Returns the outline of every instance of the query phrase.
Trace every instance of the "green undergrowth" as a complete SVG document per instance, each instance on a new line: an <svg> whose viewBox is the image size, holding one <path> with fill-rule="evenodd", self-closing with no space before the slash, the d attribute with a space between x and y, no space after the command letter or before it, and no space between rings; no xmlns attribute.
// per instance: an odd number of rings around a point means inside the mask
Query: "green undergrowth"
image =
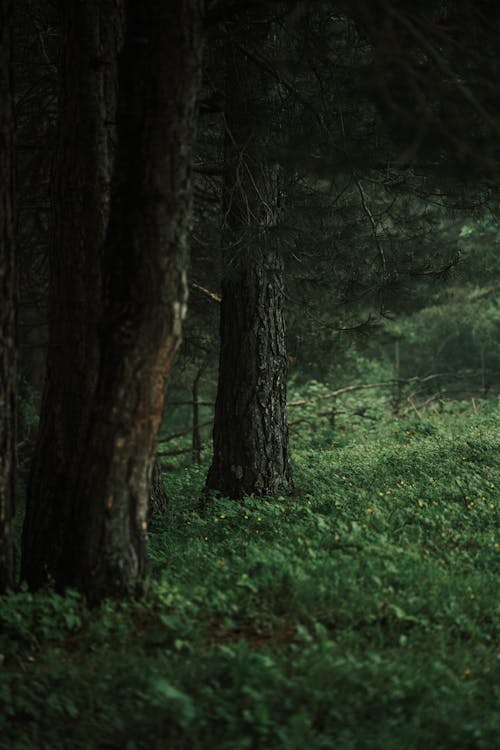
<svg viewBox="0 0 500 750"><path fill-rule="evenodd" d="M240 503L214 499L205 517L195 510L206 467L194 467L165 476L171 504L167 515L153 520L150 546L152 581L145 599L135 603L107 603L90 612L76 592L62 598L49 591L33 595L25 591L10 594L0 602L0 747L18 750L99 748L196 750L291 749L358 750L497 749L500 729L499 575L500 429L494 409L490 414L468 414L386 421L342 435L342 446L313 447L305 437L294 449L295 497L266 500L251 497Z"/></svg>

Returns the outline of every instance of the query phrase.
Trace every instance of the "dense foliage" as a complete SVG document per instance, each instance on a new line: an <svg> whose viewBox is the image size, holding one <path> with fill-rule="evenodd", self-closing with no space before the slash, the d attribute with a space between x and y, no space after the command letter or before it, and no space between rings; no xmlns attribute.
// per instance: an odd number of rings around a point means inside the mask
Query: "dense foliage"
<svg viewBox="0 0 500 750"><path fill-rule="evenodd" d="M264 501L249 496L241 505L219 499L204 517L196 509L205 469L203 465L166 474L169 495L176 498L166 516L157 518L150 535L153 579L145 600L135 603L105 603L90 612L76 592L62 598L49 591L33 595L23 589L4 598L0 612L0 697L3 708L0 730L0 748L154 748L275 748L419 750L436 742L441 750L463 747L494 750L499 734L498 585L500 489L500 434L494 403L447 405L443 414L430 413L349 426L313 442L306 432L293 443L297 497Z"/></svg>

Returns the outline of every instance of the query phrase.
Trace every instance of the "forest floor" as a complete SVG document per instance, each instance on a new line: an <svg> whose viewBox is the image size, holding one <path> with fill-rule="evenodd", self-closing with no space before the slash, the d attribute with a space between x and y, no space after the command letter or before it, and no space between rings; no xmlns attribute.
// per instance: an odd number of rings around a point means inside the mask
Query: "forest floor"
<svg viewBox="0 0 500 750"><path fill-rule="evenodd" d="M152 583L146 598L138 603L106 603L91 613L76 593L62 598L49 591L33 595L23 591L5 596L0 605L0 748L10 750L103 748L127 750L244 750L330 750L497 750L500 733L499 569L500 551L500 428L497 410L382 422L342 434L339 445L328 444L318 435L294 446L295 498L266 500L250 497L240 504L218 499L203 519L195 509L206 466L196 466L166 475L171 506L167 515L154 521L151 532Z"/></svg>

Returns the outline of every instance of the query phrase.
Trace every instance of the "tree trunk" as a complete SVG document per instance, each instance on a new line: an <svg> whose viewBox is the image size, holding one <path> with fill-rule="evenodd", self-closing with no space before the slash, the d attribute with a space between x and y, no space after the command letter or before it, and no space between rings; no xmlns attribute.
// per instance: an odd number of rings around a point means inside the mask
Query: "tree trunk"
<svg viewBox="0 0 500 750"><path fill-rule="evenodd" d="M74 489L85 444L91 405L97 382L99 359L97 325L101 310L101 277L102 251L109 219L109 187L111 182L115 133L117 57L123 40L124 14L119 2L91 0L86 3L69 0L60 4L62 14L58 141L52 177L52 241L50 250L49 337L46 378L42 400L39 432L28 481L26 514L24 523L21 575L33 588L51 580L60 580L66 565L62 552L73 512Z"/></svg>
<svg viewBox="0 0 500 750"><path fill-rule="evenodd" d="M16 456L15 451L16 434L15 425L16 352L16 286L14 236L14 190L13 141L14 126L12 76L12 17L14 6L13 0L0 0L0 593L14 584L14 557L12 531L12 520L14 513Z"/></svg>
<svg viewBox="0 0 500 750"><path fill-rule="evenodd" d="M187 238L190 213L189 169L195 126L195 106L201 55L199 28L201 12L198 0L176 0L167 4L159 0L126 0L126 33L119 63L117 122L117 153L114 167L109 220L103 247L98 303L87 325L96 327L98 345L93 356L96 388L86 395L83 428L67 403L62 410L63 417L72 422L74 432L83 432L77 440L77 455L64 479L60 508L67 508L61 519L53 518L49 530L59 528L56 538L61 547L52 572L58 586L76 585L94 602L108 595L133 594L141 589L146 575L146 541L149 480L157 433L162 414L166 380L180 337L186 299ZM26 534L26 571L29 582L36 584L36 558ZM49 431L41 434L42 449L48 450ZM33 524L32 540L39 533L40 525ZM101 69L100 56L92 62ZM81 372L82 387L88 381ZM84 3L83 8L101 3Z"/></svg>
<svg viewBox="0 0 500 750"><path fill-rule="evenodd" d="M214 427L214 456L206 481L206 488L236 499L246 494L271 495L287 494L293 489L288 450L288 434L286 400L287 361L285 343L283 262L279 252L277 234L281 202L280 173L267 133L262 131L262 125L278 115L276 84L242 50L248 38L232 36L228 46L225 120L226 128L224 188L224 263L220 327L221 345ZM269 48L271 24L266 24L266 31L247 29L254 45Z"/></svg>
<svg viewBox="0 0 500 750"><path fill-rule="evenodd" d="M157 457L155 457L152 467L149 500L148 516L151 517L164 514L167 510L168 506L168 499L163 482L161 467Z"/></svg>
<svg viewBox="0 0 500 750"><path fill-rule="evenodd" d="M192 457L193 463L201 464L201 451L202 447L200 430L199 407L199 384L207 363L203 363L198 370L194 378L192 385Z"/></svg>

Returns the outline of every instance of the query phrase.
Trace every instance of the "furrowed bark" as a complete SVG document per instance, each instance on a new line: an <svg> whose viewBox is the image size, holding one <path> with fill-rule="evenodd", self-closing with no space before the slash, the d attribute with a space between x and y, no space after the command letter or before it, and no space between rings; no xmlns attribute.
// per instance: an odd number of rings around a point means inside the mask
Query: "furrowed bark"
<svg viewBox="0 0 500 750"><path fill-rule="evenodd" d="M149 482L157 435L163 411L166 382L180 338L187 297L187 244L191 210L190 162L195 133L197 96L201 61L201 8L198 0L176 0L167 4L159 0L127 0L127 31L119 67L119 99L117 119L118 148L115 181L112 192L110 222L104 250L104 306L99 325L100 351L99 376L75 492L77 513L75 517L76 544L67 546L65 556L71 576L65 583L74 583L94 601L106 596L135 594L142 589L147 571L146 541Z"/></svg>
<svg viewBox="0 0 500 750"><path fill-rule="evenodd" d="M21 576L33 587L61 579L66 568L63 550L72 523L74 490L90 417L90 409L97 382L100 355L97 334L97 325L102 309L102 251L109 219L109 194L113 165L114 122L116 118L117 57L123 41L124 11L121 1L110 0L82 2L68 0L60 5L62 14L59 106L60 110L58 142L52 177L52 237L50 261L49 336L46 379L42 400L39 433L32 462L27 490L27 505L23 533Z"/></svg>
<svg viewBox="0 0 500 750"><path fill-rule="evenodd" d="M221 343L218 386L213 434L214 456L206 481L206 488L237 499L246 494L269 495L288 494L292 489L288 444L286 397L287 363L285 341L283 264L277 242L281 197L281 174L266 133L262 133L262 126L269 118L278 116L275 82L255 66L245 53L238 37L232 37L228 43L226 82L226 129L224 187L224 261L220 326ZM270 44L271 25L257 24L258 44L265 46Z"/></svg>
<svg viewBox="0 0 500 750"><path fill-rule="evenodd" d="M201 9L198 0L178 0L171 2L128 0L80 3L75 0L64 5L68 39L63 74L61 137L57 166L54 258L52 271L51 342L40 434L31 476L28 510L24 529L23 574L32 587L52 579L58 587L77 586L94 602L107 595L133 594L141 589L146 573L146 538L148 493L157 431L162 414L166 379L180 337L186 297L187 236L190 212L189 164L195 127L195 104L201 56L200 25ZM64 195L74 202L68 207Z"/></svg>

